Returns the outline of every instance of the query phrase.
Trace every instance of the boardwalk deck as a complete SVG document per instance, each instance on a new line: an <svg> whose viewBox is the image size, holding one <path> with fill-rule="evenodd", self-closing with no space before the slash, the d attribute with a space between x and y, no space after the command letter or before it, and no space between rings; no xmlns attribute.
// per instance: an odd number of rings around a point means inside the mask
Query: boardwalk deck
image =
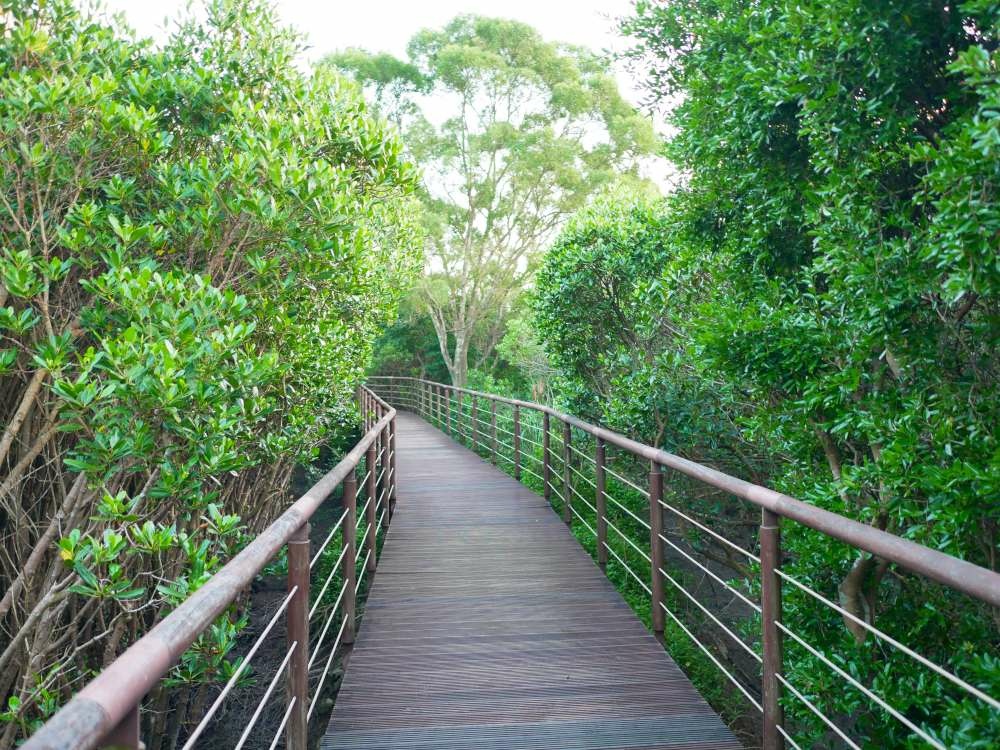
<svg viewBox="0 0 1000 750"><path fill-rule="evenodd" d="M642 624L543 499L413 415L399 413L397 442L398 502L361 627L322 747L326 750L632 750L738 750L737 741Z"/></svg>

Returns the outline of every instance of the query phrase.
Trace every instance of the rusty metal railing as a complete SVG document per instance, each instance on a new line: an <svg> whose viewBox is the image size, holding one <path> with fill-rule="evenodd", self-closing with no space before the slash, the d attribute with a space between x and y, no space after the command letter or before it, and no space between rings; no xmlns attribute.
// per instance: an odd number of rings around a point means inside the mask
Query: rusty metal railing
<svg viewBox="0 0 1000 750"><path fill-rule="evenodd" d="M542 405L414 378L374 377L368 383L390 402L412 411L520 479L540 486L546 499L559 504L564 522L580 524L595 539L598 565L619 565L651 600L650 620L654 631L662 635L668 616L761 714L763 749L779 750L787 744L799 748L786 725L782 705L788 695L801 702L842 746L861 749L846 729L785 677L783 666L783 640L789 638L929 746L946 750L941 742L791 628L782 620L782 583L789 584L987 706L1000 711L1000 701L816 591L782 569L781 521L792 521L972 597L992 607L1000 607L1000 574L639 442ZM754 504L760 509L756 554L664 499L664 469L673 470L697 482ZM714 581L760 618L760 654L678 581L665 566L665 549ZM740 556L759 573L759 601L754 601L664 532L663 517L678 519ZM735 676L668 606L666 586L676 589L760 667L759 685L749 686ZM645 486L607 458L609 446L649 466ZM630 507L612 494L609 483L645 498L645 508ZM591 450L582 450L574 435L593 442ZM593 503L577 488L589 486ZM593 474L579 470L580 465L590 466ZM648 575L637 573L634 559Z"/></svg>
<svg viewBox="0 0 1000 750"><path fill-rule="evenodd" d="M329 472L192 595L102 671L23 745L24 750L87 750L112 747L139 750L143 745L140 735L140 707L145 696L166 676L182 655L242 593L283 548L287 548L287 594L210 707L187 734L183 750L193 748L283 614L286 622L287 649L235 748L243 747L283 677L286 684L284 712L270 747L276 746L283 732L287 750L307 750L308 724L334 660L354 642L356 623L356 600L364 577L373 575L377 565L377 533L388 525L396 500L395 452L396 410L366 387L357 393L364 434L350 452ZM310 517L342 485L342 512L315 553L310 555ZM340 553L309 607L311 572L339 533ZM336 618L340 623L320 672L313 670ZM342 581L333 606L319 606L338 573ZM310 622L315 615L326 615L318 636L310 637ZM356 475L363 460L365 472L360 481ZM315 686L310 686L310 676L315 674ZM359 499L365 500L359 513Z"/></svg>

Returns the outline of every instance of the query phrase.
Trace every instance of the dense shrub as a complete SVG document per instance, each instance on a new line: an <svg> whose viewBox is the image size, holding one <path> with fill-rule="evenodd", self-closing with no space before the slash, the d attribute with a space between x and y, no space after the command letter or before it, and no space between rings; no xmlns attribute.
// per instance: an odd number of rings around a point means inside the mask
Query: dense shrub
<svg viewBox="0 0 1000 750"><path fill-rule="evenodd" d="M994 3L856 2L640 2L624 29L636 37L635 55L649 72L649 92L675 103L669 154L687 176L681 189L660 206L626 203L595 208L574 222L559 239L539 275L538 318L573 399L601 419L693 457L702 457L829 509L994 569L998 562L1000 378L997 240L1000 217L998 5ZM785 566L825 595L996 694L996 614L864 554L787 524ZM843 624L791 590L785 605L794 628L833 655L842 668L896 704L908 718L952 747L987 747L998 732L996 713L950 688L849 621ZM814 656L791 644L787 661L788 678L868 747L919 745L908 730L838 678ZM824 729L798 701L788 698L788 708L804 742L829 742ZM620 313L622 322L611 337L609 322ZM711 509L692 496L692 508Z"/></svg>
<svg viewBox="0 0 1000 750"><path fill-rule="evenodd" d="M295 63L300 44L263 0L209 2L206 21L181 23L162 47L124 36L118 24L79 12L66 0L43 2L6 2L0 20L0 406L5 428L0 443L0 628L0 747L11 747L92 674L207 578L243 540L282 510L290 471L351 419L350 395L369 360L372 342L422 261L408 203L416 179L394 134L369 114L359 94L328 71L306 76ZM227 653L239 621L223 618L210 641L199 645L174 679L200 686L228 674ZM200 712L206 694L203 688L156 696L156 723L175 708L168 730L151 732L157 747L169 748L186 721Z"/></svg>

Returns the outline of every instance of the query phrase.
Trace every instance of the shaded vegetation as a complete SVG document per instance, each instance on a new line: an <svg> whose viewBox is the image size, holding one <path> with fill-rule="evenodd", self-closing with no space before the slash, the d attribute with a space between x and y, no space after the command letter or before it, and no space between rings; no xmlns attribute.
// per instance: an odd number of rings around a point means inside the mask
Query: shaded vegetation
<svg viewBox="0 0 1000 750"><path fill-rule="evenodd" d="M632 56L647 70L650 96L671 103L675 133L666 153L687 174L682 188L662 202L615 196L586 210L565 229L538 273L536 309L541 336L563 377L559 397L576 412L699 461L706 461L837 512L996 570L998 558L998 336L1000 130L995 112L1000 92L997 3L851 2L751 3L640 3L622 28L636 39ZM992 693L997 691L997 613L861 553L786 523L786 569L860 619L875 624ZM810 643L823 644L842 669L898 706L907 718L949 747L987 747L1000 731L996 712L954 690L915 663L793 589L785 599L790 625ZM921 741L807 651L790 641L785 673L844 728L871 747L918 746ZM836 744L810 712L790 696L785 703L802 743ZM690 495L685 506L715 524L731 500ZM734 533L754 515L739 511L728 518Z"/></svg>

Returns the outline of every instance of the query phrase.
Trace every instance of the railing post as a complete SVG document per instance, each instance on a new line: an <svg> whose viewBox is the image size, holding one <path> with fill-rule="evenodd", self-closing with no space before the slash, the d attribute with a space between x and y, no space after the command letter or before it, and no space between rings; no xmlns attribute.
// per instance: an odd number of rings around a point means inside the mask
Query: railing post
<svg viewBox="0 0 1000 750"><path fill-rule="evenodd" d="M453 437L452 424L452 398L451 389L447 386L445 386L446 410L447 434L451 437Z"/></svg>
<svg viewBox="0 0 1000 750"><path fill-rule="evenodd" d="M472 449L474 452L478 452L478 436L477 407L477 397L474 395L471 396L471 421Z"/></svg>
<svg viewBox="0 0 1000 750"><path fill-rule="evenodd" d="M366 518L367 534L366 538L367 558L366 571L374 572L376 565L376 523L377 485L376 446L378 441L377 439L368 446L366 457L366 464L368 468L366 487Z"/></svg>
<svg viewBox="0 0 1000 750"><path fill-rule="evenodd" d="M343 501L346 513L342 530L342 549L345 549L342 565L342 577L345 583L344 610L344 617L345 621L343 639L344 644L353 644L355 639L356 585L356 508L357 480L353 469L344 481Z"/></svg>
<svg viewBox="0 0 1000 750"><path fill-rule="evenodd" d="M563 439L563 457L564 461L563 470L563 498L562 519L565 523L570 524L572 519L571 510L572 501L571 498L571 470L570 466L571 460L571 426L568 422L564 422Z"/></svg>
<svg viewBox="0 0 1000 750"><path fill-rule="evenodd" d="M295 644L288 668L288 682L287 699L290 704L294 701L286 728L286 747L290 750L307 750L308 735L307 720L308 698L308 666L309 626L308 619L310 576L310 546L309 537L310 525L307 521L299 527L289 541L287 547L288 575L287 582L288 590L295 588L295 593L290 600L286 614L287 620L287 641L290 648Z"/></svg>
<svg viewBox="0 0 1000 750"><path fill-rule="evenodd" d="M550 451L550 416L548 412L543 412L543 434L542 438L543 458L543 496L547 502L551 502L551 474Z"/></svg>
<svg viewBox="0 0 1000 750"><path fill-rule="evenodd" d="M606 481L605 469L606 453L605 441L599 436L596 440L595 459L595 483L596 487L595 496L597 517L596 522L598 557L598 565L605 570L608 561L607 542Z"/></svg>
<svg viewBox="0 0 1000 750"><path fill-rule="evenodd" d="M498 447L497 442L497 431L496 408L496 401L491 398L491 460L493 465L497 465L497 451Z"/></svg>
<svg viewBox="0 0 1000 750"><path fill-rule="evenodd" d="M463 424L464 415L463 404L463 393L457 390L455 394L456 408L456 418L455 422L457 438L460 443L464 443Z"/></svg>
<svg viewBox="0 0 1000 750"><path fill-rule="evenodd" d="M783 710L780 703L781 689L778 677L782 669L782 636L778 624L781 620L781 582L776 570L780 564L781 547L780 542L780 517L770 510L762 509L760 536L762 638L763 649L762 676L763 734L763 750L783 750L785 740L779 731L784 725Z"/></svg>
<svg viewBox="0 0 1000 750"><path fill-rule="evenodd" d="M382 487L378 489L379 496L384 496L383 505L383 510L384 516L382 528L387 528L390 518L391 492L391 470L390 463L391 421L383 429L381 434L382 438L381 442L382 448L381 472L383 476Z"/></svg>
<svg viewBox="0 0 1000 750"><path fill-rule="evenodd" d="M514 405L513 424L514 476L515 480L520 480L521 476L521 438L520 415L520 406Z"/></svg>
<svg viewBox="0 0 1000 750"><path fill-rule="evenodd" d="M389 479L387 520L387 524L394 510L396 502L397 492L396 459L396 418L394 417L390 420L389 429Z"/></svg>
<svg viewBox="0 0 1000 750"><path fill-rule="evenodd" d="M664 612L662 606L664 602L664 579L661 570L664 566L663 546L661 538L663 529L661 504L663 493L663 475L661 467L656 462L651 462L649 478L649 510L650 518L652 623L654 632L661 635L664 629Z"/></svg>
<svg viewBox="0 0 1000 750"><path fill-rule="evenodd" d="M99 744L98 748L111 748L133 750L143 750L145 746L140 737L140 715L139 703L136 703L116 726L106 734Z"/></svg>

